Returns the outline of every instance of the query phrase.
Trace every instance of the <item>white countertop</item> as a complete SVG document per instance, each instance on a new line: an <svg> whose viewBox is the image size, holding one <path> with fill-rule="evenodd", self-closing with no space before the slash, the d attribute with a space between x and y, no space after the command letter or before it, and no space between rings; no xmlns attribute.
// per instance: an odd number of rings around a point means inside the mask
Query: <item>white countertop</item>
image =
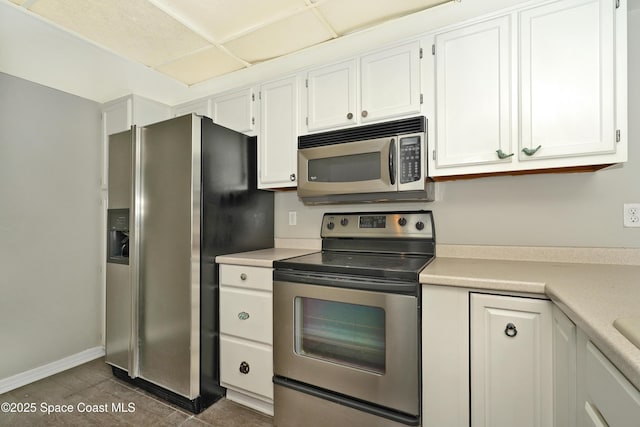
<svg viewBox="0 0 640 427"><path fill-rule="evenodd" d="M612 325L615 319L622 317L640 317L640 266L634 265L572 263L527 261L512 261L460 258L437 257L420 275L420 282L424 284L453 286L509 292L519 292L545 294L578 326L636 387L640 390L640 349L633 344Z"/></svg>
<svg viewBox="0 0 640 427"><path fill-rule="evenodd" d="M274 261L303 255L319 251L314 249L294 248L271 248L227 255L221 255L216 257L215 262L221 264L230 264L261 267L272 267Z"/></svg>

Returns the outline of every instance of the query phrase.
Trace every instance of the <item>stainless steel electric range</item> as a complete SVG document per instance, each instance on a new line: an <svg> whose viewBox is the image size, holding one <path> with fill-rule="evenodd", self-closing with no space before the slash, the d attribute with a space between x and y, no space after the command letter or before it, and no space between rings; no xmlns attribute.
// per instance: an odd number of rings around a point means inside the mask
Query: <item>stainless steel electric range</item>
<svg viewBox="0 0 640 427"><path fill-rule="evenodd" d="M321 228L322 251L276 262L274 274L274 422L278 427L345 425L357 427L420 425L420 296L419 273L435 257L435 233L432 213L428 211L405 211L401 212L334 213L324 215Z"/></svg>

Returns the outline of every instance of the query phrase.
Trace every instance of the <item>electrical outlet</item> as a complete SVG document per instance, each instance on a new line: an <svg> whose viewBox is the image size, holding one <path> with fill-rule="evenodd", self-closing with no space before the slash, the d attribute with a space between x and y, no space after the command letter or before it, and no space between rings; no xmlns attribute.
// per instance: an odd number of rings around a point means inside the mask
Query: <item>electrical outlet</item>
<svg viewBox="0 0 640 427"><path fill-rule="evenodd" d="M295 211L290 211L288 212L289 218L289 225L291 226L295 226L297 222L297 212Z"/></svg>
<svg viewBox="0 0 640 427"><path fill-rule="evenodd" d="M640 203L630 203L628 204L624 204L624 227L640 227Z"/></svg>

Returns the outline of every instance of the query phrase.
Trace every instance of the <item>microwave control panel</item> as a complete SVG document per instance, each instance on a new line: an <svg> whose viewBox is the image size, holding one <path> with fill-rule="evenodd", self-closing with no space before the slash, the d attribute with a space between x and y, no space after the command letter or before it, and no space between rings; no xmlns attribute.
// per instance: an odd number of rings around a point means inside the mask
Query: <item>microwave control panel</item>
<svg viewBox="0 0 640 427"><path fill-rule="evenodd" d="M410 137L403 137L399 139L399 158L400 175L399 179L401 184L418 181L421 177L421 145L420 136L412 136Z"/></svg>

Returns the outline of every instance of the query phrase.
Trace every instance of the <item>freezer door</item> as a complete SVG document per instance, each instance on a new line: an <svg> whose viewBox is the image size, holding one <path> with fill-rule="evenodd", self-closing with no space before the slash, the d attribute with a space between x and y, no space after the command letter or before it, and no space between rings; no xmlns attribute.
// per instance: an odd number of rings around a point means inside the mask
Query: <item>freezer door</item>
<svg viewBox="0 0 640 427"><path fill-rule="evenodd" d="M141 378L193 400L199 395L200 313L200 269L200 120L197 116L189 115L147 126L141 129L139 152L139 185L137 185L136 210L138 229L138 278L139 282L138 345L138 373Z"/></svg>
<svg viewBox="0 0 640 427"><path fill-rule="evenodd" d="M130 265L126 263L120 263L106 262L106 326L105 336L106 352L105 362L130 372L132 313L132 286ZM132 164L133 154L132 131L126 131L109 136L108 155L108 209L127 210L131 208L132 192ZM110 236L110 223L104 231L109 243ZM127 230L132 231L131 222Z"/></svg>

